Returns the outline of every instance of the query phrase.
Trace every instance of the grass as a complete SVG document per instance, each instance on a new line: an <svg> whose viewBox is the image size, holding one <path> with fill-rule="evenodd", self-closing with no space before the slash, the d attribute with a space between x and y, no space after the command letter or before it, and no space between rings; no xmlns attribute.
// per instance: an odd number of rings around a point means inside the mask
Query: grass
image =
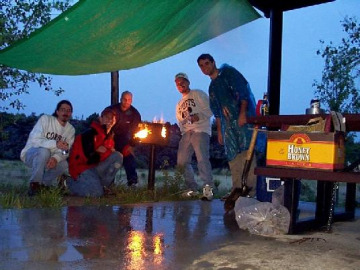
<svg viewBox="0 0 360 270"><path fill-rule="evenodd" d="M138 170L139 180L139 187L135 189L128 188L126 184L126 180L124 168L120 170L117 175L112 190L114 194L98 198L85 198L70 196L58 188L51 188L48 190L44 190L39 194L33 197L27 195L30 171L21 161L14 161L0 160L0 169L2 173L0 176L0 208L42 208L47 207L56 208L73 205L109 205L130 204L148 202L168 201L185 200L181 197L181 193L184 189L184 179L182 171L174 170L168 170L166 162L163 165L155 174L155 190L147 190L147 184L148 170ZM220 198L229 191L231 184L231 176L228 170L213 170L215 191L214 198ZM300 200L305 201L314 202L316 198L316 181L306 180L302 182ZM339 183L338 205L344 205L345 183ZM359 198L360 190L360 185L357 185L357 198ZM200 185L200 181L197 177L196 179Z"/></svg>
<svg viewBox="0 0 360 270"><path fill-rule="evenodd" d="M58 188L51 188L48 190L43 190L37 195L33 197L29 197L27 194L28 190L28 185L24 183L20 185L14 185L7 183L0 183L0 206L3 208L34 208L32 207L41 208L45 207L58 208L64 206L63 195L62 191Z"/></svg>
<svg viewBox="0 0 360 270"><path fill-rule="evenodd" d="M47 207L56 208L73 205L110 205L129 204L149 202L187 200L180 195L185 188L183 172L178 170L168 170L166 162L163 165L156 173L154 190L147 190L147 182L148 170L138 170L139 180L139 187L135 189L128 188L124 179L126 179L124 169L121 169L116 176L114 185L111 188L113 195L102 196L101 198L79 197L70 196L65 192L56 187L49 188L48 190L43 190L35 196L31 197L27 195L29 181L30 171L21 161L14 161L0 160L0 169L3 173L0 176L0 207L5 208L43 208ZM229 171L222 171L225 175L216 175L214 182L216 191L215 198L219 198L228 192L231 179L228 177ZM195 179L199 182L199 178ZM219 180L221 178L225 179Z"/></svg>

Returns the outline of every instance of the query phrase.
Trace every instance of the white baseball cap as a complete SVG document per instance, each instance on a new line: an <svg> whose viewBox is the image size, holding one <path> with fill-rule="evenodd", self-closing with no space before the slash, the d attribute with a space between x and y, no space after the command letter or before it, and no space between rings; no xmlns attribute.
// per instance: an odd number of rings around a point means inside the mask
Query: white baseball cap
<svg viewBox="0 0 360 270"><path fill-rule="evenodd" d="M189 79L186 73L181 72L177 74L176 73L175 80L179 78L183 78L187 80L188 82L189 80Z"/></svg>

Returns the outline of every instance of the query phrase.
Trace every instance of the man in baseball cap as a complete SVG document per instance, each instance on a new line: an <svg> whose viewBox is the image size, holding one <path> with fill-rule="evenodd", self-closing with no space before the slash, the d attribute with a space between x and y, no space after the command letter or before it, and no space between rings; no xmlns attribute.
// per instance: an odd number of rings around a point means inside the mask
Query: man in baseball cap
<svg viewBox="0 0 360 270"><path fill-rule="evenodd" d="M182 97L176 107L176 116L182 136L179 145L177 156L177 165L185 169L185 183L188 189L182 194L189 197L199 195L198 186L194 178L194 172L191 163L193 154L195 153L198 165L199 176L203 183L203 193L201 197L204 200L212 200L213 196L212 187L213 185L212 170L210 162L209 147L211 131L210 120L212 113L209 106L209 98L207 94L200 90L190 90L190 81L188 77L185 73L182 72L175 75L175 83L178 90Z"/></svg>

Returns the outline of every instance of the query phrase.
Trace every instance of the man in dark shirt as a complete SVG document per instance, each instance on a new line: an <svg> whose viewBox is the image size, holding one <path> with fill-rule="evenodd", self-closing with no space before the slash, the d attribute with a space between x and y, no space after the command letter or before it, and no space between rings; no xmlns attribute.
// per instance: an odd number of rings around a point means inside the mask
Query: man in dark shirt
<svg viewBox="0 0 360 270"><path fill-rule="evenodd" d="M137 109L132 106L132 100L133 96L131 92L125 90L121 95L120 103L108 107L115 111L116 115L116 123L112 129L115 134L114 138L115 144L115 150L121 152L124 158L123 163L127 177L127 182L128 186L136 186L138 179L136 168L136 163L133 150L134 144L135 143L133 139L134 133L138 125L141 121L141 116Z"/></svg>

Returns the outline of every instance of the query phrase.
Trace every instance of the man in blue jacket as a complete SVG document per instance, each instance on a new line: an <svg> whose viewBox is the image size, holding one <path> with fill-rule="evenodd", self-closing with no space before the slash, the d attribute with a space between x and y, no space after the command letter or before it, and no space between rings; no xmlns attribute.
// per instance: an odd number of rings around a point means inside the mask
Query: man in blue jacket
<svg viewBox="0 0 360 270"><path fill-rule="evenodd" d="M210 107L216 119L218 139L219 143L225 147L225 151L228 161L232 176L233 189L242 187L242 183L241 179L246 157L247 151L249 147L252 135L251 125L247 123L247 117L255 116L255 109L256 105L254 97L249 84L242 74L233 67L225 64L218 69L213 58L210 54L201 54L198 58L197 62L202 72L211 78L211 82L209 88ZM250 195L253 196L256 191L256 177L254 173L255 162L253 158L247 181L247 186L251 188Z"/></svg>

